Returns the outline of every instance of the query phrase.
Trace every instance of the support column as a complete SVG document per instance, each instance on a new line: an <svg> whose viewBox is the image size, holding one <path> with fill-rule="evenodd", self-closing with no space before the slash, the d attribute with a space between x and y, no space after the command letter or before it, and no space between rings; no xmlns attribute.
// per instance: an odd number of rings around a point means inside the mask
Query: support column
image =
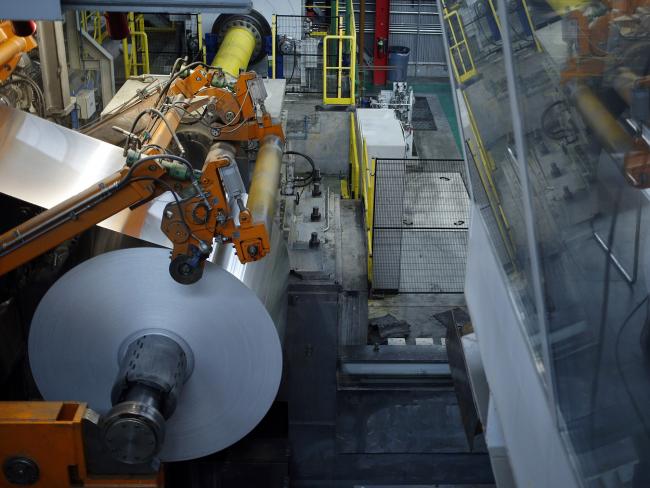
<svg viewBox="0 0 650 488"><path fill-rule="evenodd" d="M387 73L386 68L388 64L388 45L390 14L390 0L376 0L375 30L374 35L374 67L378 69L373 70L373 81L374 85L385 85L387 78Z"/></svg>

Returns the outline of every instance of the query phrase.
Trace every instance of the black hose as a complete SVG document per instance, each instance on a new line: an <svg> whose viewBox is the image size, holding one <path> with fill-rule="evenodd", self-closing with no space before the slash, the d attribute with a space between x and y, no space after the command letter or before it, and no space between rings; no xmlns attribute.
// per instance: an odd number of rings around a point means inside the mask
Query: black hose
<svg viewBox="0 0 650 488"><path fill-rule="evenodd" d="M316 170L316 168L314 160L309 156L300 152L291 150L292 151L285 151L284 154L287 155L294 155L299 156L303 158L309 163L312 168L312 174L315 174Z"/></svg>
<svg viewBox="0 0 650 488"><path fill-rule="evenodd" d="M288 86L291 82L293 79L297 62L297 48L295 44L294 43L293 58L293 62L292 71L289 79L286 84Z"/></svg>
<svg viewBox="0 0 650 488"><path fill-rule="evenodd" d="M312 169L311 173L307 177L302 177L294 178L292 182L292 186L299 188L308 186L315 179L317 170L314 160L309 156L300 152L296 151L285 151L283 155L292 155L299 156L303 158L308 162Z"/></svg>
<svg viewBox="0 0 650 488"><path fill-rule="evenodd" d="M542 130L546 136L553 140L560 141L565 140L569 143L574 143L577 139L575 132L575 128L571 129L560 127L556 129L549 128L548 118L549 114L558 106L566 106L566 102L563 100L558 100L548 105L544 110L541 116L541 126Z"/></svg>

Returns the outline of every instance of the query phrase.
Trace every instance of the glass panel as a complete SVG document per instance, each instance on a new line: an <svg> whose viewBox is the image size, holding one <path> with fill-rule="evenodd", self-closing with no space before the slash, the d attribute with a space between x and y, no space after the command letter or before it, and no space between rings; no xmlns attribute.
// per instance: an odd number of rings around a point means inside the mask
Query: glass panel
<svg viewBox="0 0 650 488"><path fill-rule="evenodd" d="M515 159L513 129L499 24L492 11L497 7L486 0L482 1L443 4L446 31L450 47L451 66L458 82L457 96L462 119L474 199L481 213L508 282L511 294L530 340L531 350L537 362L538 370L544 372L542 344L531 276L529 245L525 227L519 167Z"/></svg>
<svg viewBox="0 0 650 488"><path fill-rule="evenodd" d="M527 149L526 158L532 194L548 326L552 372L560 426L582 476L588 486L648 486L650 453L650 348L648 342L647 254L646 237L650 228L647 189L650 152L644 138L650 110L647 77L650 72L650 11L647 2L582 3L559 0L548 0L552 8L529 10L523 0L508 1L508 24L512 38L517 89Z"/></svg>

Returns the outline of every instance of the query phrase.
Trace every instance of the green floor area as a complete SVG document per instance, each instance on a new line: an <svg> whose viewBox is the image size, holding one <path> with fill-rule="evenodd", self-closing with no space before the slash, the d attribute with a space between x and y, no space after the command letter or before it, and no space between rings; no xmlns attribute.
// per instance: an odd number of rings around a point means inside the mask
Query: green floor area
<svg viewBox="0 0 650 488"><path fill-rule="evenodd" d="M459 151L462 155L462 149L460 133L458 126L453 99L453 93L450 84L445 82L422 82L414 81L409 83L413 88L415 93L419 95L426 94L435 94L438 99L448 121Z"/></svg>

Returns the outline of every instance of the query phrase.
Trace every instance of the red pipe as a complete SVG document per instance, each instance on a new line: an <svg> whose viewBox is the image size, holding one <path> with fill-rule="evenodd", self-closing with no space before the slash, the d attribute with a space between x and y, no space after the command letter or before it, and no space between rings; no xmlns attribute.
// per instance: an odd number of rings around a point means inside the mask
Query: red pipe
<svg viewBox="0 0 650 488"><path fill-rule="evenodd" d="M387 72L385 68L388 63L388 43L390 15L390 0L376 0L375 28L374 39L374 65L377 69L373 71L373 81L374 85L385 85L387 78Z"/></svg>

